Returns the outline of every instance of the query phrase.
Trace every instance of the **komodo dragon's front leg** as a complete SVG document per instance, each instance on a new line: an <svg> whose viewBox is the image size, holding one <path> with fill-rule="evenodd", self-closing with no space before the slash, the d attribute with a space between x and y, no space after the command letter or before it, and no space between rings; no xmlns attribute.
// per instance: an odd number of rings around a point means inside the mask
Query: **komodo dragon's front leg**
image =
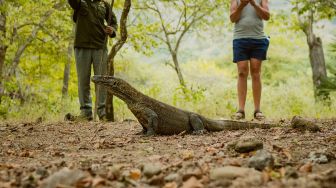
<svg viewBox="0 0 336 188"><path fill-rule="evenodd" d="M143 133L147 136L151 136L155 134L155 130L156 132L158 129L158 116L154 111L147 107L141 104L130 104L128 106L131 111L138 120L141 125L142 125L143 129L142 133Z"/></svg>
<svg viewBox="0 0 336 188"><path fill-rule="evenodd" d="M195 114L194 115L193 113L189 115L190 124L192 128L194 134L203 134L205 130L204 124L200 118L199 115Z"/></svg>

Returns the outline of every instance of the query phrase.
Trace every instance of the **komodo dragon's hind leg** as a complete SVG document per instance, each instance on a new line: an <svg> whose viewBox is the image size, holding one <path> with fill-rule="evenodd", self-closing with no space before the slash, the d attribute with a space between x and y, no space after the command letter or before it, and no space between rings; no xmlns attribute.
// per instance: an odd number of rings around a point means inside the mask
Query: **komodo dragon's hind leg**
<svg viewBox="0 0 336 188"><path fill-rule="evenodd" d="M146 135L146 136L150 136L155 135L155 131L159 130L158 129L158 117L156 113L152 110L140 104L135 104L128 107L138 120L141 125L142 125L143 129L142 133Z"/></svg>
<svg viewBox="0 0 336 188"><path fill-rule="evenodd" d="M190 122L193 132L193 134L204 134L205 132L205 130L204 125L202 121L197 114L191 114L189 118L190 118Z"/></svg>

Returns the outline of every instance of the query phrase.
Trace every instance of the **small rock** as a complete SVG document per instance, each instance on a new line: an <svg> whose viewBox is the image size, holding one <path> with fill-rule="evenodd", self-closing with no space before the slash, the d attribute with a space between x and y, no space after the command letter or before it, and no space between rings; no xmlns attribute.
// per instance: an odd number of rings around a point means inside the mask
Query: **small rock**
<svg viewBox="0 0 336 188"><path fill-rule="evenodd" d="M43 167L38 167L40 168L37 168L35 172L37 176L38 175L40 178L41 179L42 179L46 178L49 174L47 170Z"/></svg>
<svg viewBox="0 0 336 188"><path fill-rule="evenodd" d="M178 186L176 182L168 182L170 183L166 183L163 187L164 188L177 188Z"/></svg>
<svg viewBox="0 0 336 188"><path fill-rule="evenodd" d="M261 173L253 169L240 167L230 166L226 166L224 167L218 168L211 171L210 174L210 179L214 180L229 179L234 179L240 177L245 177L251 174L260 175L261 177Z"/></svg>
<svg viewBox="0 0 336 188"><path fill-rule="evenodd" d="M219 157L225 157L225 153L221 151L216 155Z"/></svg>
<svg viewBox="0 0 336 188"><path fill-rule="evenodd" d="M291 124L292 128L295 129L304 130L308 130L312 132L315 132L320 131L320 127L317 124L310 120L302 118L303 117L298 116L294 116L292 119Z"/></svg>
<svg viewBox="0 0 336 188"><path fill-rule="evenodd" d="M270 168L272 168L274 164L274 159L271 153L270 153L265 150L258 150L255 155L249 159L248 164L248 166L256 169L257 170L262 170L267 167Z"/></svg>
<svg viewBox="0 0 336 188"><path fill-rule="evenodd" d="M237 152L242 153L247 153L253 151L258 150L263 148L263 143L261 141L254 138L246 138L230 143L228 146L229 149L232 148Z"/></svg>
<svg viewBox="0 0 336 188"><path fill-rule="evenodd" d="M180 175L176 173L172 173L170 174L163 179L167 182L171 182L176 181L179 177Z"/></svg>
<svg viewBox="0 0 336 188"><path fill-rule="evenodd" d="M108 175L107 176L109 180L118 180L121 176L121 166L117 165L113 165L115 166L110 167L108 171Z"/></svg>
<svg viewBox="0 0 336 188"><path fill-rule="evenodd" d="M67 168L64 168L59 171L55 173L42 182L41 188L55 188L60 184L67 186L71 186L76 184L79 181L85 177L85 173L79 170L71 170Z"/></svg>
<svg viewBox="0 0 336 188"><path fill-rule="evenodd" d="M191 178L191 177L195 177L199 179L201 178L203 174L201 169L197 167L191 166L189 166L183 173L182 180L185 181Z"/></svg>
<svg viewBox="0 0 336 188"><path fill-rule="evenodd" d="M322 152L310 152L309 155L308 161L315 163L322 164L328 163L329 161L327 155Z"/></svg>
<svg viewBox="0 0 336 188"><path fill-rule="evenodd" d="M37 187L37 181L36 177L33 176L35 175L30 175L22 179L22 187L26 188Z"/></svg>
<svg viewBox="0 0 336 188"><path fill-rule="evenodd" d="M156 175L149 179L148 182L149 185L162 185L164 182L164 177L161 173L160 175Z"/></svg>
<svg viewBox="0 0 336 188"><path fill-rule="evenodd" d="M156 164L146 164L145 166L144 164L143 171L144 175L149 178L160 173L161 171L161 166Z"/></svg>
<svg viewBox="0 0 336 188"><path fill-rule="evenodd" d="M191 177L191 178L187 180L187 181L183 183L182 188L203 188L204 186L201 182L194 177Z"/></svg>

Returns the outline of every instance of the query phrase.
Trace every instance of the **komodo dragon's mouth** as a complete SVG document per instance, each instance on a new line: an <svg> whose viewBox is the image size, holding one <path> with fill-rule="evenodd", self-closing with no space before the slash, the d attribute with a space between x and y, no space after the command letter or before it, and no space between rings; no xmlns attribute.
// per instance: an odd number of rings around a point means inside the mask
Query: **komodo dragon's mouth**
<svg viewBox="0 0 336 188"><path fill-rule="evenodd" d="M135 97L131 94L134 89L124 81L118 78L111 76L96 75L91 78L91 79L94 83L105 87L114 95L118 97L126 102L134 101Z"/></svg>

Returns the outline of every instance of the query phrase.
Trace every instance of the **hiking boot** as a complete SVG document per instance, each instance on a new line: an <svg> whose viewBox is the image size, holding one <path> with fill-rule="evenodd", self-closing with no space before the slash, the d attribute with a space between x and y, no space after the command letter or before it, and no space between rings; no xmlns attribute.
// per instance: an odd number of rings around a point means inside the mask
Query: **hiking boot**
<svg viewBox="0 0 336 188"><path fill-rule="evenodd" d="M240 110L236 112L231 118L234 120L241 120L245 119L245 112L242 110Z"/></svg>

